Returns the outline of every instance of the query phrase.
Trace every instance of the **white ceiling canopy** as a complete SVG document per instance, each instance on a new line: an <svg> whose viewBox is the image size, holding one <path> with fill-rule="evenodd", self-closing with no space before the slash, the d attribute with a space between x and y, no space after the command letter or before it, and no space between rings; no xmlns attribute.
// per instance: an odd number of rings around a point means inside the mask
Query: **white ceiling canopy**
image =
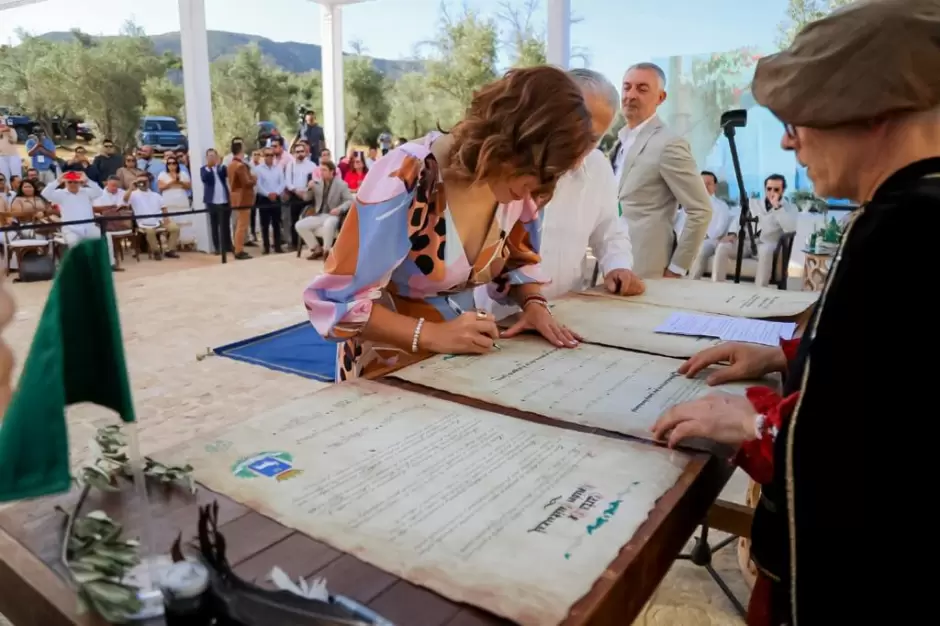
<svg viewBox="0 0 940 626"><path fill-rule="evenodd" d="M45 0L0 0L0 10L18 7L41 2Z"/></svg>

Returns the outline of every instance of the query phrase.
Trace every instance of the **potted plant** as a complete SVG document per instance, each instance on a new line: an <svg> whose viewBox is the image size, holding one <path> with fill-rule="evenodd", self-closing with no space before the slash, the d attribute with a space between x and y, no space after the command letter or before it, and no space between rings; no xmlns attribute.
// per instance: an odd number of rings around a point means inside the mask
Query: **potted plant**
<svg viewBox="0 0 940 626"><path fill-rule="evenodd" d="M817 196L813 192L802 190L796 190L790 196L793 203L802 212L827 214L828 210L828 203L823 199Z"/></svg>
<svg viewBox="0 0 940 626"><path fill-rule="evenodd" d="M815 236L815 252L822 254L833 254L838 248L845 230L837 221L833 216L825 226L816 231Z"/></svg>

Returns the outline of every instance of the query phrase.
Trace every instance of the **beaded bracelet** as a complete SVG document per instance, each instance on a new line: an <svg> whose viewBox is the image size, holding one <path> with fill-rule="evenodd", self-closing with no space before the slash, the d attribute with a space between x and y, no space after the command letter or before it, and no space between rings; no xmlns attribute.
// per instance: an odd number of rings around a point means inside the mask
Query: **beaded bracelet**
<svg viewBox="0 0 940 626"><path fill-rule="evenodd" d="M523 309L525 309L527 305L534 302L546 307L548 307L548 302L546 298L540 294L533 294L525 297L522 302L521 307Z"/></svg>
<svg viewBox="0 0 940 626"><path fill-rule="evenodd" d="M425 322L425 318L419 318L417 322L413 334L411 350L413 354L419 352L419 340L422 329Z"/></svg>

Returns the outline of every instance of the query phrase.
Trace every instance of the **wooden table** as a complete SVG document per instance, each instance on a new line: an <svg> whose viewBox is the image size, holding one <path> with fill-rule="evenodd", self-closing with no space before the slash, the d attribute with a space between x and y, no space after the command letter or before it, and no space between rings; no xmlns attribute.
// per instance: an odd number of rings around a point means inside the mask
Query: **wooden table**
<svg viewBox="0 0 940 626"><path fill-rule="evenodd" d="M194 497L179 489L151 493L151 512L156 544L168 549L178 533L195 536L198 505L219 501L221 529L227 540L229 559L238 575L268 587L266 576L275 564L293 577L325 576L331 591L352 597L400 626L490 626L510 623L477 609L449 601L435 593L409 583L280 524L220 494L201 488ZM704 453L695 453L676 484L659 500L650 515L589 592L571 610L564 626L626 626L638 615L733 472L729 463ZM69 494L16 504L0 512L0 610L17 626L102 625L100 618L78 612L76 597L67 584L59 558L64 516L54 510L55 504L70 511L78 491ZM564 428L619 438L624 436L516 411L386 378L382 382L520 418ZM92 492L83 509L83 514L99 508L126 525L126 536L138 535L139 524L133 513L122 508L124 494ZM153 620L148 626L162 624L163 620Z"/></svg>

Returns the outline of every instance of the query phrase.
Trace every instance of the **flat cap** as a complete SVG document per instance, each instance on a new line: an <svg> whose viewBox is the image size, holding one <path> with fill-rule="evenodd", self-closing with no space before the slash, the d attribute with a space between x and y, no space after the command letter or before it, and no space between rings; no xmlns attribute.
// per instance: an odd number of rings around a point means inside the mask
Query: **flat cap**
<svg viewBox="0 0 940 626"><path fill-rule="evenodd" d="M940 0L860 0L804 27L787 50L762 58L758 63L751 90L757 102L769 109L784 122L799 126L822 128L875 119L886 115L926 110L940 106Z"/></svg>

